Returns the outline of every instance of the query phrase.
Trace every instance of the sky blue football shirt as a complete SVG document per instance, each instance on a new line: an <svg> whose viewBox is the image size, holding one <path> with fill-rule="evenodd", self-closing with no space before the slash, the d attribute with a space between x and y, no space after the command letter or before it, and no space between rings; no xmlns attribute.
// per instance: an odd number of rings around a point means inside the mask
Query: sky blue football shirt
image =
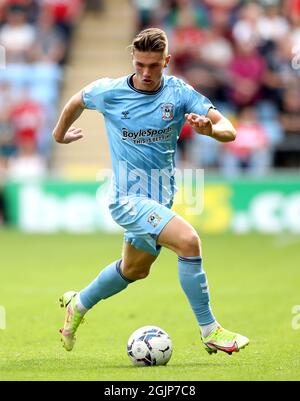
<svg viewBox="0 0 300 401"><path fill-rule="evenodd" d="M175 191L175 154L177 141L182 127L185 121L184 113L194 113L205 116L213 105L206 97L196 91L182 80L172 76L163 76L161 88L154 92L148 92L135 89L132 80L133 75L115 79L105 78L97 80L83 89L83 101L87 109L96 110L104 115L113 168L113 175L110 196L110 204L117 203L130 196L144 196L167 206L171 205Z"/></svg>

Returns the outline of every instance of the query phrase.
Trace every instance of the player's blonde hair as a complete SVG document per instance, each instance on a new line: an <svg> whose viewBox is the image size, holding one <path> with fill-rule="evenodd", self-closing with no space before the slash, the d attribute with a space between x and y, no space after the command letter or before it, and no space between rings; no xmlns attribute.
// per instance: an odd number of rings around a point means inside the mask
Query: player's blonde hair
<svg viewBox="0 0 300 401"><path fill-rule="evenodd" d="M158 28L149 28L142 31L133 39L132 43L129 47L133 55L135 50L145 52L161 52L167 55L168 53L168 41L166 33L162 30Z"/></svg>

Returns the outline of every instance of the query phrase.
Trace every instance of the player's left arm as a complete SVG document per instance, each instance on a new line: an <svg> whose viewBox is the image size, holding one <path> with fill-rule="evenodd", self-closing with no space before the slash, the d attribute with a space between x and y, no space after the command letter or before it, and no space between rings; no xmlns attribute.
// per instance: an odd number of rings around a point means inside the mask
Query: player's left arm
<svg viewBox="0 0 300 401"><path fill-rule="evenodd" d="M186 121L190 124L195 131L200 134L209 136L221 142L227 142L234 141L236 137L236 131L231 122L218 111L212 108L208 112L206 116L200 115L193 113L189 113L185 114Z"/></svg>

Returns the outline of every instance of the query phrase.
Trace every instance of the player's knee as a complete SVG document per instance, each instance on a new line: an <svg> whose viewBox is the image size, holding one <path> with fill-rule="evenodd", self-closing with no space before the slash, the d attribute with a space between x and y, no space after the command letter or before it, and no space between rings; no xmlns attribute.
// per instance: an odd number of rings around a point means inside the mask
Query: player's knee
<svg viewBox="0 0 300 401"><path fill-rule="evenodd" d="M201 246L200 239L198 235L195 231L190 231L189 233L180 238L177 255L182 256L196 256L200 255L201 250Z"/></svg>
<svg viewBox="0 0 300 401"><path fill-rule="evenodd" d="M123 272L124 276L130 280L138 280L146 278L149 275L150 271L150 266L142 266L128 265L123 267Z"/></svg>
<svg viewBox="0 0 300 401"><path fill-rule="evenodd" d="M136 280L143 279L144 279L149 275L150 271L150 269L143 269L145 270L140 270L135 273L136 277Z"/></svg>

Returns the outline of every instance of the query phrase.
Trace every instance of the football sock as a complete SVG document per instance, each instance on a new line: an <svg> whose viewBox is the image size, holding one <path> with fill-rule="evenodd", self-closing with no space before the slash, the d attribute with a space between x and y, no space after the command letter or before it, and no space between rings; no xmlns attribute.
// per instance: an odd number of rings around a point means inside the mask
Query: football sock
<svg viewBox="0 0 300 401"><path fill-rule="evenodd" d="M187 297L202 331L202 335L205 337L218 325L215 318L212 313L209 300L209 290L206 275L202 268L202 259L200 256L194 257L184 257L178 256L178 266L180 283Z"/></svg>
<svg viewBox="0 0 300 401"><path fill-rule="evenodd" d="M86 310L90 309L101 300L109 297L125 289L132 281L125 278L121 271L120 267L122 259L112 263L103 269L93 282L84 289L79 293L79 302Z"/></svg>
<svg viewBox="0 0 300 401"><path fill-rule="evenodd" d="M210 335L216 328L220 326L215 320L214 322L208 325L200 326L202 338L203 336L204 338Z"/></svg>
<svg viewBox="0 0 300 401"><path fill-rule="evenodd" d="M80 294L78 293L76 297L76 299L75 304L77 309L81 315L83 315L88 311L81 302L80 298Z"/></svg>

